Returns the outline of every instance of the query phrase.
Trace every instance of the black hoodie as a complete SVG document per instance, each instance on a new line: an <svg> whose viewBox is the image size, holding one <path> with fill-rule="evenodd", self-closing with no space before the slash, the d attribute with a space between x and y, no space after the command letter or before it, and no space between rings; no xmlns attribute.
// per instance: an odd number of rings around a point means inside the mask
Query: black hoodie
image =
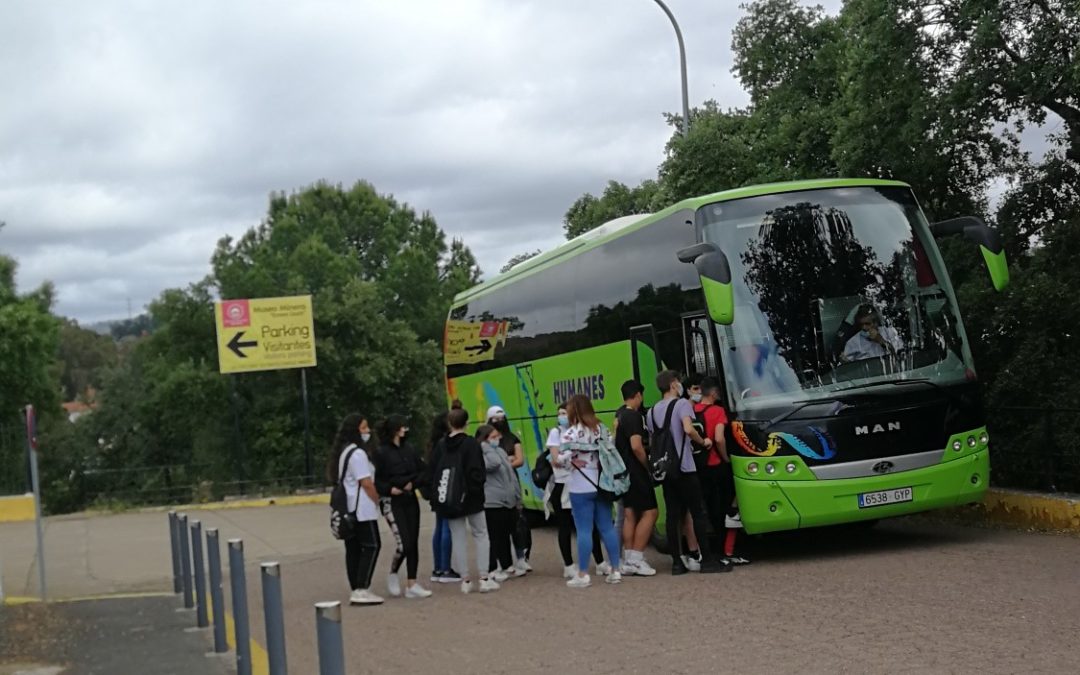
<svg viewBox="0 0 1080 675"><path fill-rule="evenodd" d="M424 488L423 478L425 467L418 453L410 445L403 443L400 447L384 442L372 456L372 462L374 470L374 480L377 492L382 497L392 497L390 488L404 489L407 484L412 483L413 491Z"/></svg>
<svg viewBox="0 0 1080 675"><path fill-rule="evenodd" d="M486 470L481 446L473 437L465 432L448 436L438 442L433 451L430 466L430 472L438 470L445 454L454 453L462 453L461 463L465 479L465 496L460 513L439 514L445 517L455 518L484 511ZM433 498L432 505L438 514L439 510ZM429 475L425 480L430 483L431 479Z"/></svg>

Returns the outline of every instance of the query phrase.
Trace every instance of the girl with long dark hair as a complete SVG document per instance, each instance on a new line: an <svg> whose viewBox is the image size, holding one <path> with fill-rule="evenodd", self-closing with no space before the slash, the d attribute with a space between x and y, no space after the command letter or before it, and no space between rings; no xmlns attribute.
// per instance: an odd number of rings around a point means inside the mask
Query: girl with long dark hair
<svg viewBox="0 0 1080 675"><path fill-rule="evenodd" d="M346 502L357 521L352 536L344 540L346 552L346 571L351 590L350 604L365 605L374 605L383 603L383 598L371 592L370 587L381 546L378 524L378 496L373 479L373 472L366 449L370 445L371 435L367 420L360 413L351 413L342 420L328 457L327 476L333 483L342 482L346 495Z"/></svg>
<svg viewBox="0 0 1080 675"><path fill-rule="evenodd" d="M583 395L573 395L566 404L569 427L562 436L558 465L568 466L573 470L566 487L570 493L571 508L577 532L578 558L578 573L566 583L570 588L584 588L589 586L591 581L588 573L588 559L592 549L592 527L598 529L613 570L606 576L606 581L612 584L621 582L620 565L620 542L614 528L611 503L599 498L598 493L600 467L599 454L601 439L608 436L608 432L597 417L589 398Z"/></svg>
<svg viewBox="0 0 1080 675"><path fill-rule="evenodd" d="M415 449L405 441L408 431L405 418L398 415L391 415L381 424L380 435L381 443L374 456L376 488L380 497L381 510L395 538L396 547L388 580L388 592L394 597L402 595L399 573L402 564L406 563L407 583L404 596L411 599L429 597L432 593L417 582L420 511L416 491L422 488L424 465Z"/></svg>

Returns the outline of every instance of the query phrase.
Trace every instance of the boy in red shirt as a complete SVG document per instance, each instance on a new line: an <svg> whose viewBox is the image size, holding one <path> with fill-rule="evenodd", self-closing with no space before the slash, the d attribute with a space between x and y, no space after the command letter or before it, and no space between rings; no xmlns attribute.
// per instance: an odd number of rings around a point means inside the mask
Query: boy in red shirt
<svg viewBox="0 0 1080 675"><path fill-rule="evenodd" d="M728 518L729 513L737 513L733 475L730 459L727 453L724 433L728 420L725 410L719 402L721 391L720 384L716 379L706 377L701 382L701 399L694 402L695 413L705 421L705 432L702 436L713 439L713 444L698 471L707 511L714 530L722 539L724 546L724 556L730 563L744 564L750 561L735 555L735 542L738 528L728 525L734 521Z"/></svg>

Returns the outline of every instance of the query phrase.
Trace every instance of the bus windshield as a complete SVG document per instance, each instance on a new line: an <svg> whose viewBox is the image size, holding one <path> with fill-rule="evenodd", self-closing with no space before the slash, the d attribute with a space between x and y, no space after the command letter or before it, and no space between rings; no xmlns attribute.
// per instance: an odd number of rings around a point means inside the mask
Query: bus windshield
<svg viewBox="0 0 1080 675"><path fill-rule="evenodd" d="M897 379L923 379L939 386L974 378L970 351L945 269L922 212L907 188L853 187L782 193L709 204L700 208L697 217L705 241L716 243L725 251L731 265L736 309L732 326L717 326L724 369L733 406L743 410L774 408L799 401L832 398L846 389L870 391Z"/></svg>

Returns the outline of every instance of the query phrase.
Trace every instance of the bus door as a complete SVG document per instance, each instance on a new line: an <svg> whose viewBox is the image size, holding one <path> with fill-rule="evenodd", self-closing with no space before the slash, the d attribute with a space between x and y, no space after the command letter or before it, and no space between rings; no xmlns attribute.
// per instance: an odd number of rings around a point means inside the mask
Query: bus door
<svg viewBox="0 0 1080 675"><path fill-rule="evenodd" d="M651 323L632 327L630 331L631 355L633 378L644 386L644 403L647 408L656 403L660 396L654 385L656 375L661 371L661 361L657 347L657 338L655 328Z"/></svg>
<svg viewBox="0 0 1080 675"><path fill-rule="evenodd" d="M714 323L704 314L683 315L683 330L685 361L685 373L689 376L720 378L717 355L717 342Z"/></svg>

